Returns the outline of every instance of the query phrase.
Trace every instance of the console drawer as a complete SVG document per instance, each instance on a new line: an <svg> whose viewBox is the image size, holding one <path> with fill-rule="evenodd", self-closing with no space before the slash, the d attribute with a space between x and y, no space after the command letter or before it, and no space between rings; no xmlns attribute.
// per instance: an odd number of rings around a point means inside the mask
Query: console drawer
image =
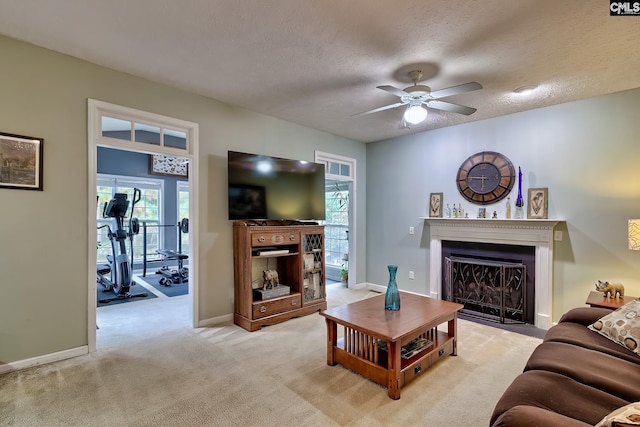
<svg viewBox="0 0 640 427"><path fill-rule="evenodd" d="M300 239L300 233L292 232L265 232L261 233L252 233L251 238L252 239L251 246L263 246L282 245L295 244L299 243Z"/></svg>
<svg viewBox="0 0 640 427"><path fill-rule="evenodd" d="M301 307L301 293L295 293L289 295L264 301L260 301L252 303L252 311L253 319L256 319L284 312L290 311Z"/></svg>
<svg viewBox="0 0 640 427"><path fill-rule="evenodd" d="M408 383L424 372L430 368L432 355L428 355L430 356L425 357L409 366L403 370L404 374L404 380L403 385Z"/></svg>
<svg viewBox="0 0 640 427"><path fill-rule="evenodd" d="M442 346L437 349L432 355L432 363L434 364L439 360L444 357L451 354L453 350L453 341L449 340Z"/></svg>

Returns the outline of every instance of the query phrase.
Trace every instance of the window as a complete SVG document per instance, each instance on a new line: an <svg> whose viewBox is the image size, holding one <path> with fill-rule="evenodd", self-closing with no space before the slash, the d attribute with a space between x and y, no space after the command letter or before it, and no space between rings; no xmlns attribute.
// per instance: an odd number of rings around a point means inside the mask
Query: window
<svg viewBox="0 0 640 427"><path fill-rule="evenodd" d="M344 181L338 181L327 179L326 182L325 192L326 218L325 223L325 261L327 266L331 266L348 269L348 258L349 248L348 239L349 217L349 183Z"/></svg>
<svg viewBox="0 0 640 427"><path fill-rule="evenodd" d="M150 226L147 230L147 254L155 254L156 250L162 247L163 241L162 233L158 232L158 227L152 227L161 223L161 197L163 189L163 180L145 179L130 177L122 177L98 174L96 183L97 183L98 204L97 209L97 227L107 225L115 230L115 221L111 218L103 218L103 211L105 204L109 202L115 193L127 193L129 202L129 208L126 213L125 227L128 227L128 218L131 214L131 207L133 196L133 189L138 187L141 191L141 199L135 206L133 216L139 220L141 229L140 233L134 238L133 245L134 262L142 262L144 242L142 227L143 222ZM106 255L112 253L111 243L108 238L108 229L99 227L97 233L97 263L107 263ZM128 241L126 251L130 250Z"/></svg>
<svg viewBox="0 0 640 427"><path fill-rule="evenodd" d="M189 183L184 181L177 181L177 199L178 207L177 205L178 219L179 223L184 218L189 218ZM187 254L189 253L189 238L188 234L182 233L181 252Z"/></svg>
<svg viewBox="0 0 640 427"><path fill-rule="evenodd" d="M188 151L187 136L187 131L168 128L159 125L117 118L106 115L101 115L101 133L102 137L110 138L139 143L165 147L180 150Z"/></svg>

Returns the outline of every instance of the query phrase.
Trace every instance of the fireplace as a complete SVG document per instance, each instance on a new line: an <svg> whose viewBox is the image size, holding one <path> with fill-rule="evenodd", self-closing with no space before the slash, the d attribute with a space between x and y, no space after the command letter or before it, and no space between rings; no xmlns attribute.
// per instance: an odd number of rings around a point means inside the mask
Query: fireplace
<svg viewBox="0 0 640 427"><path fill-rule="evenodd" d="M527 267L527 274L532 273L533 283L533 296L527 299L527 304L532 312L532 323L539 328L547 329L551 326L552 310L553 258L553 229L559 221L553 220L477 219L422 218L429 224L430 243L429 268L429 297L443 299L442 285L443 281L443 259L442 252L443 242L460 242L483 243L494 245L505 245L529 247L534 253L533 267Z"/></svg>
<svg viewBox="0 0 640 427"><path fill-rule="evenodd" d="M460 314L471 317L479 317L483 319L503 323L521 323L534 324L533 300L535 302L535 247L529 246L450 241L442 241L442 299L459 303L465 305Z"/></svg>

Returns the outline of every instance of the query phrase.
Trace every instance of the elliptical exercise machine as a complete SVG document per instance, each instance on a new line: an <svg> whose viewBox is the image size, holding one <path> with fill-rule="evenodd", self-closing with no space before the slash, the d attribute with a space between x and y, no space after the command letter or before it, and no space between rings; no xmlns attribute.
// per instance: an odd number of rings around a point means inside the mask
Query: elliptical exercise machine
<svg viewBox="0 0 640 427"><path fill-rule="evenodd" d="M111 242L112 254L107 256L108 264L97 266L97 282L106 288L102 291L111 291L117 296L98 300L101 304L117 300L138 297L147 297L148 293L131 294L131 287L135 285L132 277L133 255L133 238L139 231L139 224L137 218L132 217L135 206L141 199L141 192L139 188L134 188L128 231L124 228L124 220L129 204L126 193L116 193L112 199L103 206L103 218L113 218L115 222L115 231L107 224L97 228L107 228L109 241ZM127 241L129 239L130 257L127 253Z"/></svg>

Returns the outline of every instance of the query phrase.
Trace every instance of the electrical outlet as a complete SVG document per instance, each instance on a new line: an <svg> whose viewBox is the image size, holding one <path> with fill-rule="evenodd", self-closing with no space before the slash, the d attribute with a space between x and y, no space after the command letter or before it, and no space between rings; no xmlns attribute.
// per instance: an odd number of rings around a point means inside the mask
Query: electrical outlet
<svg viewBox="0 0 640 427"><path fill-rule="evenodd" d="M415 234L414 227L409 227L409 233L410 235L414 235Z"/></svg>
<svg viewBox="0 0 640 427"><path fill-rule="evenodd" d="M414 271L409 271L409 279L413 279L415 278L414 273Z"/></svg>

